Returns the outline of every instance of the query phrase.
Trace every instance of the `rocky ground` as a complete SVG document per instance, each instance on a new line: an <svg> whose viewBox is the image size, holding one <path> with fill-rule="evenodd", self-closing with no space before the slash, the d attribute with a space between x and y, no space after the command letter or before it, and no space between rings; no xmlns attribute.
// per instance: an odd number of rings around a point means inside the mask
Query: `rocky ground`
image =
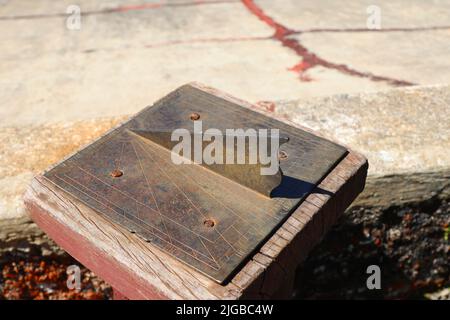
<svg viewBox="0 0 450 320"><path fill-rule="evenodd" d="M450 245L449 237L450 227L450 201L433 198L417 205L413 205L383 209L375 208L352 208L330 232L320 245L312 252L298 274L296 288L296 299L450 299L450 267L449 263ZM69 290L66 285L67 276L66 268L78 263L65 253L49 253L47 248L43 255L40 246L32 245L25 250L13 249L3 254L0 259L0 299L109 299L112 295L111 288L85 268L81 268L82 287L80 291ZM374 264L381 267L382 290L368 290L366 286L366 267Z"/></svg>
<svg viewBox="0 0 450 320"><path fill-rule="evenodd" d="M324 298L337 299L399 299L450 298L446 289L450 287L450 267L449 263L450 249L449 235L450 227L450 202L433 198L418 205L382 209L354 208L329 232L321 244L314 249L298 274L297 299L320 299ZM381 290L368 290L366 286L367 277L366 270L369 265L378 265L381 269ZM432 292L442 292L433 295Z"/></svg>
<svg viewBox="0 0 450 320"><path fill-rule="evenodd" d="M111 287L88 270L82 266L75 260L66 253L59 254L55 253L48 255L39 254L40 247L35 246L31 246L32 250L23 251L19 250L12 250L2 255L0 259L0 300L5 299L34 299L38 300L45 299L72 299L76 300L85 299L110 299L112 295ZM66 283L68 277L66 268L71 265L79 265L81 270L81 288L79 291L69 289Z"/></svg>

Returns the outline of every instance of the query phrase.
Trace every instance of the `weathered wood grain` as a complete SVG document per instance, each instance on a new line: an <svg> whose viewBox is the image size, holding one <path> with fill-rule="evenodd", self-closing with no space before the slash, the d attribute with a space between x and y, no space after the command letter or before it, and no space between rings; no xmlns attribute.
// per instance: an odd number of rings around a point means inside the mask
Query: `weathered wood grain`
<svg viewBox="0 0 450 320"><path fill-rule="evenodd" d="M124 296L131 299L212 299L287 298L291 294L296 268L306 257L309 251L317 244L339 216L350 204L363 189L367 172L367 159L351 150L348 155L342 160L289 217L227 284L221 285L167 255L156 247L103 218L87 206L65 193L44 177L40 176L34 179L25 195L24 200L33 220L44 230L62 247L78 260L108 282ZM203 90L210 92L230 101L252 108L250 104L229 96L216 90L197 84L193 84Z"/></svg>

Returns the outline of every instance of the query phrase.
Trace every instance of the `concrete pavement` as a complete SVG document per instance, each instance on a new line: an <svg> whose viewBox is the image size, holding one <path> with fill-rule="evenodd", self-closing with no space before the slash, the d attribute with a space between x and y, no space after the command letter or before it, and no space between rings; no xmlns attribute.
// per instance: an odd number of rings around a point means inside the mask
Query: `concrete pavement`
<svg viewBox="0 0 450 320"><path fill-rule="evenodd" d="M224 0L128 1L120 0L108 1L36 0L32 3L20 1L4 0L0 2L0 87L0 127L10 127L61 121L72 121L132 113L153 102L175 87L193 80L203 82L253 102L303 98L341 93L368 92L415 84L447 83L450 79L449 43L450 39L450 1L356 1L343 5L341 1L257 0ZM68 30L66 8L72 4L78 4L81 10L81 30ZM380 8L381 30L367 30L366 23L369 16L366 10L373 3Z"/></svg>

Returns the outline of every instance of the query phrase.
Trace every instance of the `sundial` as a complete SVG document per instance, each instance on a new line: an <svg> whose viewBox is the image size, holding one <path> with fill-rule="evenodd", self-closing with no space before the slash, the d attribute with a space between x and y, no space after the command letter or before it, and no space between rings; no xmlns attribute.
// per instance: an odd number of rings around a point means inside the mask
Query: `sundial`
<svg viewBox="0 0 450 320"><path fill-rule="evenodd" d="M225 283L251 255L298 206L301 202L339 162L347 153L346 148L307 132L271 118L192 85L184 85L151 106L144 109L129 120L46 172L44 176L58 187L86 205L118 227L123 228L148 242L163 252L184 263L187 268L193 268L219 283ZM234 151L237 158L238 150L236 142L226 145L227 129L255 130L257 136L247 135L244 141L250 141L253 137L257 142L266 137L260 132L268 132L269 150L276 152L277 168L275 174L261 175L261 169L269 166L258 159L255 163L247 163L251 154L249 147L244 149L244 163L209 164L196 161L192 152L186 163L175 163L173 159L173 148L179 141L172 141L172 135L175 129L184 129L193 141L200 141L200 146L191 144L191 151L198 147L203 152L213 138L207 136L207 131L223 132L224 152ZM274 138L272 129L278 129L280 135ZM201 122L201 131L196 131L194 126Z"/></svg>

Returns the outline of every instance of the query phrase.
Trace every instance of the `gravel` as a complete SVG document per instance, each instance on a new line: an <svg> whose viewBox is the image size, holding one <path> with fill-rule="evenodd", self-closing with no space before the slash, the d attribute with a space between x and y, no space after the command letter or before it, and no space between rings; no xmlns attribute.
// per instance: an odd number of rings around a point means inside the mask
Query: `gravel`
<svg viewBox="0 0 450 320"><path fill-rule="evenodd" d="M450 244L449 240L450 206L449 201L433 198L419 204L384 209L376 208L352 208L327 235L320 245L313 250L306 261L299 270L296 281L296 298L301 299L424 299L430 298L437 299L448 297L446 288L450 288L450 269L449 262ZM371 275L366 273L369 265L378 265L381 270L381 290L369 290L366 284L367 278Z"/></svg>
<svg viewBox="0 0 450 320"><path fill-rule="evenodd" d="M34 247L33 250L22 250L14 249L3 254L0 261L0 300L5 299L13 300L24 299L34 299L38 300L47 299L57 300L68 299L83 300L87 299L91 300L98 299L110 299L112 295L112 290L110 286L96 276L90 271L81 265L67 254L59 254L43 255L36 252L39 248ZM78 265L80 268L80 290L73 289L69 289L67 285L68 278L67 269L70 265Z"/></svg>

